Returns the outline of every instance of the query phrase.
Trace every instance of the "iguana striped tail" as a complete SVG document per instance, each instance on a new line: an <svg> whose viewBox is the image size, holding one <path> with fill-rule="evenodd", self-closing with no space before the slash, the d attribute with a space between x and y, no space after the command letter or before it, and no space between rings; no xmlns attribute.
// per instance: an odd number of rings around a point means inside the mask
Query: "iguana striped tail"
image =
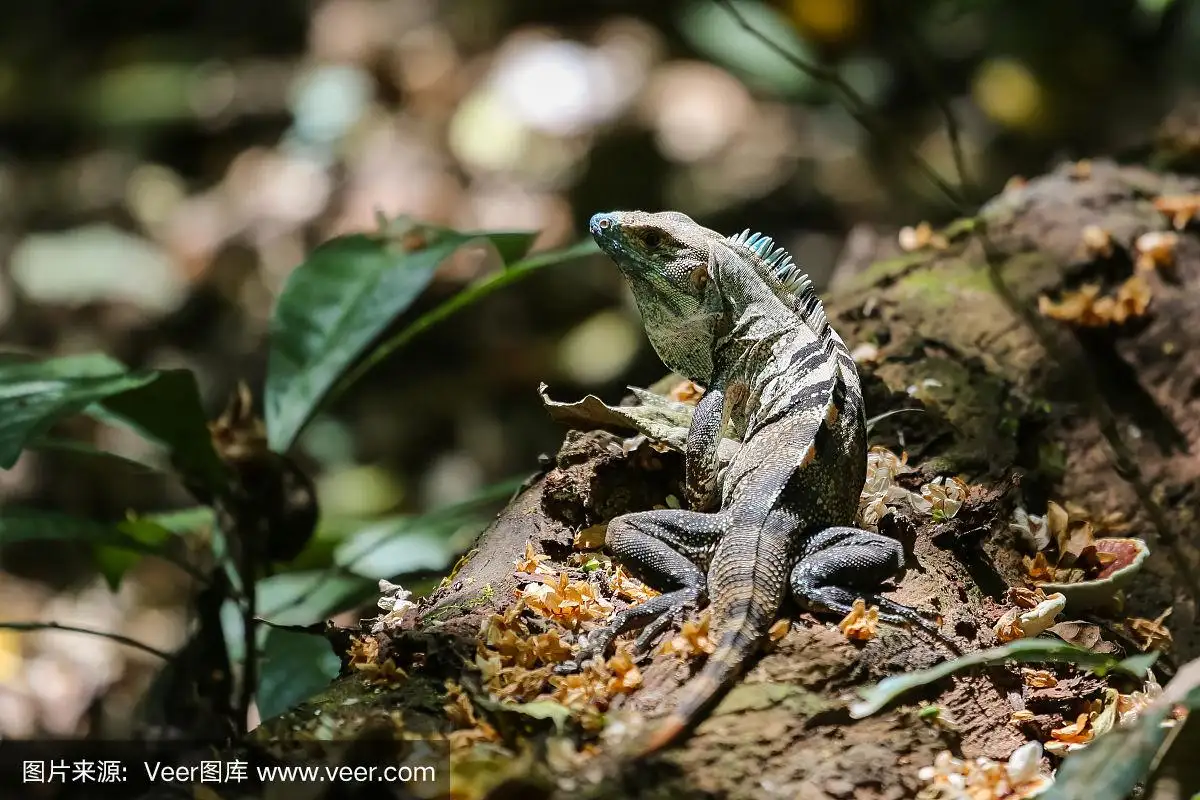
<svg viewBox="0 0 1200 800"><path fill-rule="evenodd" d="M715 650L709 657L701 671L686 684L676 707L660 721L638 749L637 757L647 756L672 744L702 720L711 706L718 702L739 676L747 661L755 652L766 634L766 629L776 613L776 609L767 610L748 607L736 619L726 626Z"/></svg>

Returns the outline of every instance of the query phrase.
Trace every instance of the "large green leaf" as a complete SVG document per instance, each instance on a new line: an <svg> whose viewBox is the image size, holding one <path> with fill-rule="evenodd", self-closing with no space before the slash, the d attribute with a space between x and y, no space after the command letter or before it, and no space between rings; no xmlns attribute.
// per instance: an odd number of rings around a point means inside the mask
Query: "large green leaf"
<svg viewBox="0 0 1200 800"><path fill-rule="evenodd" d="M83 458L99 459L112 466L127 470L133 474L146 475L162 475L161 471L152 464L125 457L115 453L99 449L87 442L53 437L40 437L28 443L25 449L33 451L66 453Z"/></svg>
<svg viewBox="0 0 1200 800"><path fill-rule="evenodd" d="M170 451L173 465L182 474L201 483L214 492L220 491L225 484L226 470L213 446L195 377L190 370L178 369L154 373L154 381L102 400L104 407L147 438L162 444Z"/></svg>
<svg viewBox="0 0 1200 800"><path fill-rule="evenodd" d="M126 571L148 554L162 557L188 568L173 557L168 540L212 522L211 509L202 508L138 517L132 515L124 521L108 522L77 517L58 512L16 507L0 509L0 546L31 540L65 540L83 543L92 546L97 568L114 589Z"/></svg>
<svg viewBox="0 0 1200 800"><path fill-rule="evenodd" d="M267 720L283 713L326 687L340 671L340 659L323 636L270 627L266 635L261 653L255 702L262 720Z"/></svg>
<svg viewBox="0 0 1200 800"><path fill-rule="evenodd" d="M23 449L37 444L57 421L93 406L103 409L106 419L117 419L168 448L177 470L215 491L223 486L224 467L213 447L193 374L185 370L128 372L122 364L100 353L35 361L9 357L0 359L0 469L12 468Z"/></svg>
<svg viewBox="0 0 1200 800"><path fill-rule="evenodd" d="M115 529L124 536L122 546L102 544L94 547L94 560L97 568L115 592L126 572L150 554L165 555L170 540L213 524L213 510L204 506L180 510L140 516L130 513L127 519L116 524ZM142 544L145 549L128 545L130 541Z"/></svg>
<svg viewBox="0 0 1200 800"><path fill-rule="evenodd" d="M4 359L0 364L0 469L10 469L29 443L47 432L55 422L81 411L91 404L150 384L156 378L154 373L128 374L122 365L104 356L72 356L42 361L23 361Z"/></svg>
<svg viewBox="0 0 1200 800"><path fill-rule="evenodd" d="M122 546L99 545L94 548L93 554L94 564L113 591L117 590L126 572L140 562L145 557L146 552ZM151 550L162 549L168 540L174 538L174 534L169 530L148 520L132 518L117 525L118 531Z"/></svg>
<svg viewBox="0 0 1200 800"><path fill-rule="evenodd" d="M812 49L798 34L785 15L771 5L757 0L732 0L728 3L715 3L708 0L695 0L683 6L678 27L688 43L716 63L730 70L756 88L787 96L819 91L823 86L806 73L797 69L789 59L764 43L739 23L732 11L794 58L812 61Z"/></svg>
<svg viewBox="0 0 1200 800"><path fill-rule="evenodd" d="M15 507L0 509L0 546L28 540L73 540L95 545L106 545L121 546L140 551L145 551L144 545L121 531L117 525L73 516L63 513Z"/></svg>
<svg viewBox="0 0 1200 800"><path fill-rule="evenodd" d="M174 536L190 532L211 523L213 516L211 509L201 507L141 516L130 515L125 521L107 522L77 517L59 512L17 507L0 508L0 545L35 539L63 539L103 545L122 546L142 552L152 552L157 545Z"/></svg>
<svg viewBox="0 0 1200 800"><path fill-rule="evenodd" d="M457 249L476 238L488 241L497 249L506 265L523 255L535 238L531 233L467 233L431 227L414 227L409 222L409 229L401 234L353 235L336 238L316 249L290 276L273 313L265 395L265 417L270 447L279 452L287 450L335 383L396 316L403 312L424 289L438 266Z"/></svg>
<svg viewBox="0 0 1200 800"><path fill-rule="evenodd" d="M441 570L451 565L464 545L454 534L465 529L475 533L485 524L484 507L512 495L522 484L522 479L511 479L486 487L469 499L422 514L388 517L368 523L339 543L334 552L334 563L350 572L371 579L390 578L407 573L429 570Z"/></svg>
<svg viewBox="0 0 1200 800"><path fill-rule="evenodd" d="M256 585L258 616L277 625L305 625L326 620L335 613L345 610L378 593L378 581L324 570L282 573L259 580Z"/></svg>
<svg viewBox="0 0 1200 800"><path fill-rule="evenodd" d="M385 358L431 327L493 292L519 280L542 268L559 264L599 252L598 247L590 237L562 249L534 255L513 264L505 270L493 273L470 285L435 308L422 315L412 323L376 347L337 383L332 395L337 396Z"/></svg>

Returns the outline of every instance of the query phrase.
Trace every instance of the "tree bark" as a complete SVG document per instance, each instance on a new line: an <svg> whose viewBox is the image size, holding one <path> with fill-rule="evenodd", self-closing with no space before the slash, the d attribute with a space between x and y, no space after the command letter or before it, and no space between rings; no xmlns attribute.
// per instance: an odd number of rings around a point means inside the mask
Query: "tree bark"
<svg viewBox="0 0 1200 800"><path fill-rule="evenodd" d="M961 475L970 484L966 503L952 518L938 520L912 507L896 507L880 529L903 540L910 553L906 573L891 597L942 614L944 627L966 651L992 646L1008 586L1022 584L1021 553L1009 523L1015 504L1043 514L1047 500L1078 503L1094 518L1118 511L1152 551L1120 614L1067 616L1097 624L1107 641L1130 651L1135 645L1119 624L1127 616L1155 618L1168 608L1175 648L1160 661L1160 674L1200 654L1200 628L1196 625L1197 536L1193 524L1200 505L1200 243L1195 222L1178 236L1173 263L1143 273L1152 295L1146 312L1117 326L1086 327L1037 316L1038 300L1095 283L1110 296L1135 270L1135 240L1145 232L1168 230L1172 221L1153 206L1155 197L1200 193L1200 181L1098 162L1066 166L994 198L975 220L962 220L943 231L945 241L869 267L826 303L831 322L861 359L869 417L904 407L920 411L891 415L872 428L871 442L904 452L919 472L904 479L911 489L939 475ZM515 570L530 543L547 565L587 579L571 557L576 533L627 511L643 510L681 496L679 454L606 431L571 431L550 469L532 480L480 537L464 566L426 602L404 631L377 635L381 658L391 657L408 675L383 693L363 689L363 673L350 670L326 695L263 727L263 737L283 736L319 708L346 718L383 717L398 707L411 730L471 726L444 713L447 679L466 688L477 718L496 730L490 745L456 748L452 768L455 797L539 796L886 798L914 797L923 785L916 773L942 750L1003 760L1028 739L1066 721L1104 688L1099 679L1062 667L1063 691L1031 693L1015 667L986 668L941 681L868 718L852 721L845 708L855 689L893 674L928 667L953 656L929 636L885 626L868 642L852 642L829 622L789 608L792 629L750 666L740 683L686 743L634 769L620 768L613 739L573 728L522 724L489 704L473 664L482 625L508 608L531 577ZM662 713L699 662L659 654L642 666L643 686L611 699L608 724ZM1111 236L1111 255L1083 245L1087 226L1099 226ZM939 705L941 725L916 712L918 700ZM1009 722L1020 707L1041 715L1032 727ZM1137 467L1118 464L1124 447ZM344 707L346 696L362 696L362 705Z"/></svg>

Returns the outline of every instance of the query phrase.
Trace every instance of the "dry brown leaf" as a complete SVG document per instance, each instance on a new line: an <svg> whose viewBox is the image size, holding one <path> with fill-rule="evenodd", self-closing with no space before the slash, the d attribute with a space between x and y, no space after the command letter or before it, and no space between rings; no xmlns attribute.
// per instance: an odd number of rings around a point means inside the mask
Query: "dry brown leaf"
<svg viewBox="0 0 1200 800"><path fill-rule="evenodd" d="M602 523L585 528L579 531L574 537L573 546L575 550L598 550L604 546L607 527L607 523Z"/></svg>
<svg viewBox="0 0 1200 800"><path fill-rule="evenodd" d="M1038 552L1032 559L1028 557L1022 557L1023 568L1029 580L1036 583L1054 581L1056 578L1056 572L1049 563L1044 552Z"/></svg>
<svg viewBox="0 0 1200 800"><path fill-rule="evenodd" d="M553 629L544 633L533 635L529 640L529 647L528 651L536 661L544 665L550 665L560 663L569 659L572 654L571 648L562 640L558 631Z"/></svg>
<svg viewBox="0 0 1200 800"><path fill-rule="evenodd" d="M1011 587L1006 591L1006 601L1022 609L1032 609L1048 598L1045 593L1041 588Z"/></svg>
<svg viewBox="0 0 1200 800"><path fill-rule="evenodd" d="M352 637L349 653L349 664L351 668L358 670L369 669L377 664L379 653L379 644L376 638L370 637Z"/></svg>
<svg viewBox="0 0 1200 800"><path fill-rule="evenodd" d="M608 578L608 587L616 596L633 603L640 603L659 595L660 593L629 574L623 566L619 565Z"/></svg>
<svg viewBox="0 0 1200 800"><path fill-rule="evenodd" d="M516 572L531 574L554 574L554 570L542 562L550 560L550 555L537 552L530 540L526 542L523 557L516 562L515 568Z"/></svg>
<svg viewBox="0 0 1200 800"><path fill-rule="evenodd" d="M1100 226L1094 225L1089 225L1084 227L1081 233L1081 240L1084 251L1092 257L1110 258L1114 250L1110 233Z"/></svg>
<svg viewBox="0 0 1200 800"><path fill-rule="evenodd" d="M630 645L622 643L615 654L605 662L591 661L582 672L564 676L553 675L549 680L554 689L551 698L584 716L582 721L587 728L589 718L606 709L614 695L633 691L642 685L642 676L634 661Z"/></svg>
<svg viewBox="0 0 1200 800"><path fill-rule="evenodd" d="M1163 623L1173 610L1169 608L1154 620L1150 620L1142 618L1130 618L1125 621L1126 626L1138 641L1140 648L1144 651L1156 650L1161 651L1169 650L1173 644L1173 638L1170 631Z"/></svg>
<svg viewBox="0 0 1200 800"><path fill-rule="evenodd" d="M1045 518L1050 536L1060 549L1066 536L1070 518L1069 512L1056 502L1048 500Z"/></svg>
<svg viewBox="0 0 1200 800"><path fill-rule="evenodd" d="M1121 324L1129 319L1143 316L1147 311L1152 295L1149 285L1141 275L1136 274L1126 279L1118 289L1116 300L1116 306L1113 312L1113 322Z"/></svg>
<svg viewBox="0 0 1200 800"><path fill-rule="evenodd" d="M1088 326L1107 324L1107 320L1102 320L1094 311L1094 307L1100 295L1100 286L1096 284L1085 284L1078 290L1064 293L1061 300L1054 302L1046 295L1039 296L1038 303L1039 312L1044 316L1061 321Z"/></svg>
<svg viewBox="0 0 1200 800"><path fill-rule="evenodd" d="M876 636L879 619L879 609L875 606L867 607L864 599L858 598L854 601L851 611L838 623L838 627L848 639L862 641L870 640Z"/></svg>
<svg viewBox="0 0 1200 800"><path fill-rule="evenodd" d="M1092 713L1085 713L1079 714L1074 722L1061 728L1050 731L1052 739L1067 744L1085 744L1091 741L1095 735L1092 726Z"/></svg>
<svg viewBox="0 0 1200 800"><path fill-rule="evenodd" d="M790 632L791 620L784 618L776 621L770 628L768 632L769 641L773 642L777 642L783 639Z"/></svg>
<svg viewBox="0 0 1200 800"><path fill-rule="evenodd" d="M901 248L907 252L914 251L928 246L938 250L948 247L948 240L941 234L935 232L929 223L924 221L915 226L906 226L899 232L898 241Z"/></svg>
<svg viewBox="0 0 1200 800"><path fill-rule="evenodd" d="M697 619L684 622L678 635L664 643L660 649L660 654L678 654L686 658L690 658L703 654L710 654L716 650L716 644L710 637L709 629L711 618L711 611L705 610Z"/></svg>
<svg viewBox="0 0 1200 800"><path fill-rule="evenodd" d="M1172 225L1176 230L1183 230L1193 220L1200 216L1200 194L1190 195L1162 196L1153 201L1156 209L1171 219Z"/></svg>
<svg viewBox="0 0 1200 800"><path fill-rule="evenodd" d="M554 620L568 630L576 630L583 622L604 619L614 610L612 602L600 595L594 584L584 581L572 581L566 573L559 573L543 582L531 583L519 591L519 595L530 609L541 616Z"/></svg>
<svg viewBox="0 0 1200 800"><path fill-rule="evenodd" d="M477 721L473 705L463 689L458 684L451 680L445 680L445 686L447 693L443 708L448 720L457 727L470 727L475 725Z"/></svg>
<svg viewBox="0 0 1200 800"><path fill-rule="evenodd" d="M1100 286L1096 284L1085 284L1075 291L1064 292L1060 301L1053 301L1046 295L1039 296L1038 307L1041 314L1049 318L1083 327L1101 327L1122 323L1145 314L1152 296L1149 286L1138 273L1126 279L1118 288L1115 296L1102 296Z"/></svg>
<svg viewBox="0 0 1200 800"><path fill-rule="evenodd" d="M1153 231L1142 235L1135 242L1136 268L1141 271L1146 272L1158 269L1170 270L1175 264L1175 252L1179 239L1177 233Z"/></svg>
<svg viewBox="0 0 1200 800"><path fill-rule="evenodd" d="M607 677L599 666L593 665L581 672L564 676L554 675L549 679L553 688L552 699L571 709L579 711L587 709L594 709L607 703Z"/></svg>
<svg viewBox="0 0 1200 800"><path fill-rule="evenodd" d="M1034 688L1044 688L1056 686L1059 683L1056 677L1051 671L1028 668L1022 668L1022 674L1023 680L1026 685Z"/></svg>
<svg viewBox="0 0 1200 800"><path fill-rule="evenodd" d="M1080 560L1089 548L1093 551L1093 558L1096 558L1094 544L1095 538L1091 524L1087 522L1079 524L1071 524L1058 541L1058 557L1057 566L1069 566Z"/></svg>
<svg viewBox="0 0 1200 800"><path fill-rule="evenodd" d="M480 742L500 740L497 731L489 724L478 719L470 699L459 685L448 679L445 684L447 692L446 699L443 707L447 718L457 729L446 736L453 750L460 750Z"/></svg>
<svg viewBox="0 0 1200 800"><path fill-rule="evenodd" d="M397 666L391 657L380 663L366 665L359 670L363 677L364 681L367 685L390 688L396 688L405 682L409 676L404 670Z"/></svg>
<svg viewBox="0 0 1200 800"><path fill-rule="evenodd" d="M967 484L960 477L938 477L929 483L923 484L920 488L921 509L926 509L937 521L952 519L959 511L968 494Z"/></svg>
<svg viewBox="0 0 1200 800"><path fill-rule="evenodd" d="M606 666L611 675L606 687L608 695L631 692L642 685L642 676L639 669L634 661L630 647L626 646L621 648L607 661Z"/></svg>
<svg viewBox="0 0 1200 800"><path fill-rule="evenodd" d="M1074 583L1098 578L1119 558L1109 545L1114 539L1097 540L1096 528L1106 531L1129 527L1119 512L1106 514L1093 523L1085 509L1075 503L1067 502L1065 507L1050 500L1044 520L1047 541L1045 546L1057 553L1052 564L1049 556L1039 552L1033 559L1023 558L1024 569L1032 582Z"/></svg>
<svg viewBox="0 0 1200 800"><path fill-rule="evenodd" d="M1053 783L1053 778L1040 772L1042 745L1035 741L1017 748L1005 763L981 757L970 760L960 760L947 751L939 752L931 766L921 768L917 774L920 779L929 783L933 794L923 791L918 796L952 797L964 800L1024 800L1035 797Z"/></svg>
<svg viewBox="0 0 1200 800"><path fill-rule="evenodd" d="M1047 596L1032 609L1014 608L1005 613L994 626L994 631L1000 642L1005 642L1037 636L1051 626L1055 617L1065 608L1065 597L1059 593L1054 593Z"/></svg>
<svg viewBox="0 0 1200 800"><path fill-rule="evenodd" d="M668 396L673 400L691 405L695 405L704 395L705 389L692 381L685 380L671 388Z"/></svg>
<svg viewBox="0 0 1200 800"><path fill-rule="evenodd" d="M519 599L501 614L492 614L482 622L475 662L490 693L505 699L524 701L534 699L544 691L552 674L554 666L572 656L571 648L563 641L559 630L551 629L534 635L520 617L525 604Z"/></svg>

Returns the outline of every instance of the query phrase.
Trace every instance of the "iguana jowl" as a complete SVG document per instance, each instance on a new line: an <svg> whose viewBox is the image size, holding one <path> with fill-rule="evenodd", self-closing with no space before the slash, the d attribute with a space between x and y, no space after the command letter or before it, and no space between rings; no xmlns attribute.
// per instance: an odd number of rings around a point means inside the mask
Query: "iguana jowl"
<svg viewBox="0 0 1200 800"><path fill-rule="evenodd" d="M917 612L878 595L879 585L903 567L903 550L898 541L851 526L866 475L866 436L863 398L855 365L839 335L830 327L809 279L771 239L748 231L728 238L703 227L681 213L628 211L597 214L590 220L590 232L628 280L652 344L667 367L708 388L695 409L685 449L685 487L689 510L659 510L621 515L610 522L605 541L617 559L649 578L668 581L679 587L620 613L588 641L587 654L601 655L619 632L645 627L635 646L641 649L705 596L710 599L716 650L645 745L644 752L658 750L689 730L737 677L775 619L789 589L801 606L844 615L858 596L880 607L880 618L892 622L914 621ZM717 459L723 431L742 445L723 470Z"/></svg>

